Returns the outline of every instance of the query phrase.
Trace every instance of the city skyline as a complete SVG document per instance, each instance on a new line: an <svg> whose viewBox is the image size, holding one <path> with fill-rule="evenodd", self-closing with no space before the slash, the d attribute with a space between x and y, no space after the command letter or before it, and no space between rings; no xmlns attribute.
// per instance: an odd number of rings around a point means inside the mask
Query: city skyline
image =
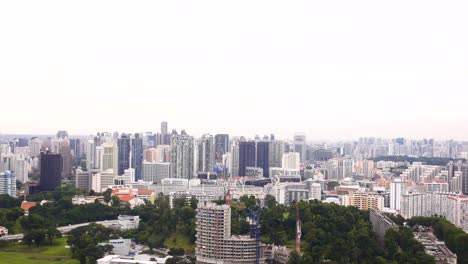
<svg viewBox="0 0 468 264"><path fill-rule="evenodd" d="M313 3L302 1L287 5L273 1L243 2L232 4L209 1L197 4L186 2L183 8L176 3L144 3L129 6L117 1L93 3L93 8L59 1L40 3L30 1L27 8L16 2L0 3L0 23L8 25L0 30L6 41L0 43L0 86L3 94L13 94L2 106L13 114L1 116L3 133L43 133L64 129L76 134L86 134L101 131L144 131L158 126L159 121L170 120L172 127L185 128L198 136L206 132L245 135L274 133L283 138L290 137L294 131L305 132L309 138L325 139L356 138L360 136L467 139L468 115L463 102L468 95L468 36L462 33L468 19L463 13L468 4L460 0L443 5L431 1L395 2L389 4L366 1L331 3ZM74 12L56 12L61 9L73 9Z"/></svg>

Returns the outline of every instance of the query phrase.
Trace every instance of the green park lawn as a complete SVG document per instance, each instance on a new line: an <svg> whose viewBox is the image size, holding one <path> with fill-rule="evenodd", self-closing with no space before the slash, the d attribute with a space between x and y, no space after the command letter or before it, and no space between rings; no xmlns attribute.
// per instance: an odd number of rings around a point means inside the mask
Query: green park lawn
<svg viewBox="0 0 468 264"><path fill-rule="evenodd" d="M71 259L71 253L69 248L65 248L66 242L66 238L61 238L53 241L52 245L48 244L48 241L45 241L43 245L38 248L34 246L30 247L26 245L18 244L12 244L8 246L0 247L0 264L16 264L14 263L23 264L27 264L31 263L36 264L50 264L55 263L74 264L78 264L80 261Z"/></svg>
<svg viewBox="0 0 468 264"><path fill-rule="evenodd" d="M165 245L169 248L182 248L184 249L186 253L194 253L194 244L190 242L189 238L180 234L176 232L177 233L172 234L167 240L166 238Z"/></svg>

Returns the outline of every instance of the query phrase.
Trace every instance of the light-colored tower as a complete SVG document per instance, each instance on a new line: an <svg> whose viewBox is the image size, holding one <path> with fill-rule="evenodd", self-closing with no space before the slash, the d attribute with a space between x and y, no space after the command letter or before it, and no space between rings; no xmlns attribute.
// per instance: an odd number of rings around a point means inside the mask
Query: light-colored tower
<svg viewBox="0 0 468 264"><path fill-rule="evenodd" d="M294 136L294 151L299 153L300 155L300 160L302 163L305 162L306 154L306 135L303 133L296 133Z"/></svg>
<svg viewBox="0 0 468 264"><path fill-rule="evenodd" d="M391 182L390 187L390 209L397 211L400 211L401 209L401 201L403 184L405 184L400 180L402 179L395 179Z"/></svg>
<svg viewBox="0 0 468 264"><path fill-rule="evenodd" d="M289 169L300 170L300 154L296 152L289 152L291 153L287 153L283 154L282 161L282 168L285 169Z"/></svg>
<svg viewBox="0 0 468 264"><path fill-rule="evenodd" d="M111 169L112 169L115 175L117 175L118 171L118 148L117 144L108 142L101 145L102 151L101 153L102 157L100 160L100 169L104 171Z"/></svg>
<svg viewBox="0 0 468 264"><path fill-rule="evenodd" d="M0 194L6 194L13 197L16 197L16 179L15 174L10 172L11 171L0 172Z"/></svg>
<svg viewBox="0 0 468 264"><path fill-rule="evenodd" d="M215 159L215 152L214 139L212 135L203 135L201 139L196 140L194 152L194 158L195 156L194 165L194 173L203 172L209 172L213 171Z"/></svg>
<svg viewBox="0 0 468 264"><path fill-rule="evenodd" d="M182 179L191 179L194 175L193 171L194 167L193 165L194 161L194 141L193 137L185 135L178 135L171 138L171 155L172 177Z"/></svg>

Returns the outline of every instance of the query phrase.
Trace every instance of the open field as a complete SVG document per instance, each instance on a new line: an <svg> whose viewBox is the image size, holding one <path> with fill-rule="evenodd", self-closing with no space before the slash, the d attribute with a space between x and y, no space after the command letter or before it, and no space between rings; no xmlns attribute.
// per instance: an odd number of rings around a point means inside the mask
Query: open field
<svg viewBox="0 0 468 264"><path fill-rule="evenodd" d="M53 241L52 245L50 245L46 242L38 248L34 247L36 246L29 247L26 245L17 244L13 244L9 246L0 247L0 264L16 264L14 263L23 264L51 264L55 263L74 264L78 264L80 261L71 259L71 253L69 248L65 248L66 242L66 238L61 238Z"/></svg>

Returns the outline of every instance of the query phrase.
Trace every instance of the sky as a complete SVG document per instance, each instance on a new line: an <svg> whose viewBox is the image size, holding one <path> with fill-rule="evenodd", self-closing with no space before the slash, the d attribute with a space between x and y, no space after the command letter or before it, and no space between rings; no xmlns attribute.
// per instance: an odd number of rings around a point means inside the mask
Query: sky
<svg viewBox="0 0 468 264"><path fill-rule="evenodd" d="M186 129L189 134L220 133L249 136L274 133L278 138L292 138L295 132L306 132L308 140L352 139L362 136L455 139L468 140L468 1L358 1L242 1L64 1L0 1L0 96L1 100L0 133L23 133L52 134L59 130L67 130L71 134L89 134L101 131L119 132L158 131L160 121L169 121L169 129Z"/></svg>

